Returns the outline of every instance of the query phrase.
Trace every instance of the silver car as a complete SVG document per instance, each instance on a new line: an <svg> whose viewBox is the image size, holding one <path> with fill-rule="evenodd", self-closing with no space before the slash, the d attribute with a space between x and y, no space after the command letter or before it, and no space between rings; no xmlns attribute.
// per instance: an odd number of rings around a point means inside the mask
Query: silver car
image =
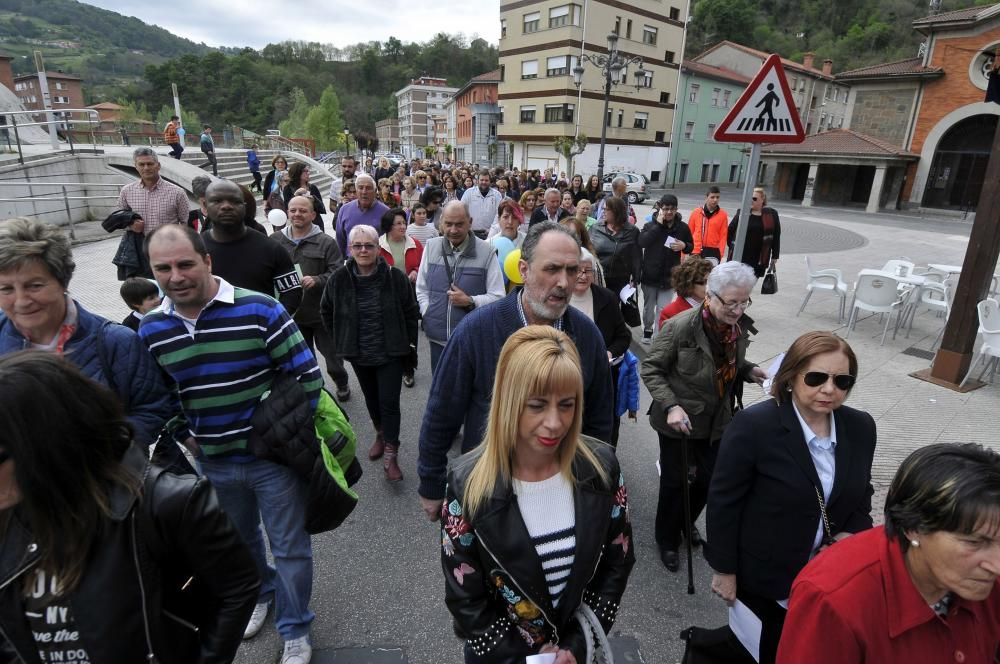
<svg viewBox="0 0 1000 664"><path fill-rule="evenodd" d="M610 193L612 180L620 176L626 180L627 188L627 201L632 204L642 203L647 197L648 182L645 176L636 173L620 172L613 172L604 175L603 191Z"/></svg>

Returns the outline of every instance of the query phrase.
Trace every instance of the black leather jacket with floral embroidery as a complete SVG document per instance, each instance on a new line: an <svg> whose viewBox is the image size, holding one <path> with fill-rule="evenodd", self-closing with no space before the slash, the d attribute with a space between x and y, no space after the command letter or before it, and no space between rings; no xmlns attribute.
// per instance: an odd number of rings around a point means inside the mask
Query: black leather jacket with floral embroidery
<svg viewBox="0 0 1000 664"><path fill-rule="evenodd" d="M549 642L572 651L578 662L585 662L586 642L580 625L572 616L583 601L596 613L606 633L610 631L635 558L624 479L612 448L595 440L582 438L599 459L612 485L607 487L594 469L579 454L573 464L576 549L571 573L558 606L553 608L541 566L509 483L498 483L493 494L472 518L464 514L461 500L469 474L481 452L477 448L458 459L449 472L446 496L442 506L442 562L446 583L446 603L474 652L493 664L519 663Z"/></svg>

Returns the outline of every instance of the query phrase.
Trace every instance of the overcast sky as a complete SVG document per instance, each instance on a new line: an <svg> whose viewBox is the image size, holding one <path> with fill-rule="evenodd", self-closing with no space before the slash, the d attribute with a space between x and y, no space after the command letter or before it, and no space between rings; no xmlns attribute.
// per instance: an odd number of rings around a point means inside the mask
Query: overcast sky
<svg viewBox="0 0 1000 664"><path fill-rule="evenodd" d="M162 27L177 35L213 46L259 47L291 39L332 44L341 48L350 44L375 40L383 41L393 35L404 42L425 42L438 32L463 33L471 40L475 34L495 44L499 38L499 12L497 3L480 0L420 2L413 0L301 0L290 3L278 0L84 0L89 4L138 18L144 22Z"/></svg>

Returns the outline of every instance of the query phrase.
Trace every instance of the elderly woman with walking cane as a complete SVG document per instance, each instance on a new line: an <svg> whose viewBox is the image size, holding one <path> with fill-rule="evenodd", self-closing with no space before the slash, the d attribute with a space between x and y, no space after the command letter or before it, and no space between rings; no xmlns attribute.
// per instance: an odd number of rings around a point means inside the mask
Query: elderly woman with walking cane
<svg viewBox="0 0 1000 664"><path fill-rule="evenodd" d="M641 376L654 401L649 411L650 423L659 436L661 473L655 532L662 562L670 572L679 570L678 549L687 520L680 509L686 494L690 501L690 522L695 521L704 506L720 440L726 426L732 418L734 391L739 381L762 383L767 372L745 359L751 321L746 315L755 278L752 269L740 263L728 262L717 267L709 275L705 301L700 305L669 319L654 340L649 353L641 366ZM689 545L700 544L700 535L690 526Z"/></svg>

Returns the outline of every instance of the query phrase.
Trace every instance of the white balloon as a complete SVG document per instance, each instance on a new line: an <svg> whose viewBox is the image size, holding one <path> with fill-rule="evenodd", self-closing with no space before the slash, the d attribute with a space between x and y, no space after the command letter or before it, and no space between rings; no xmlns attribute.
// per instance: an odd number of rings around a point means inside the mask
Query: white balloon
<svg viewBox="0 0 1000 664"><path fill-rule="evenodd" d="M274 227L283 227L287 222L287 216L285 212L279 209L273 209L268 212L267 218L270 224Z"/></svg>

